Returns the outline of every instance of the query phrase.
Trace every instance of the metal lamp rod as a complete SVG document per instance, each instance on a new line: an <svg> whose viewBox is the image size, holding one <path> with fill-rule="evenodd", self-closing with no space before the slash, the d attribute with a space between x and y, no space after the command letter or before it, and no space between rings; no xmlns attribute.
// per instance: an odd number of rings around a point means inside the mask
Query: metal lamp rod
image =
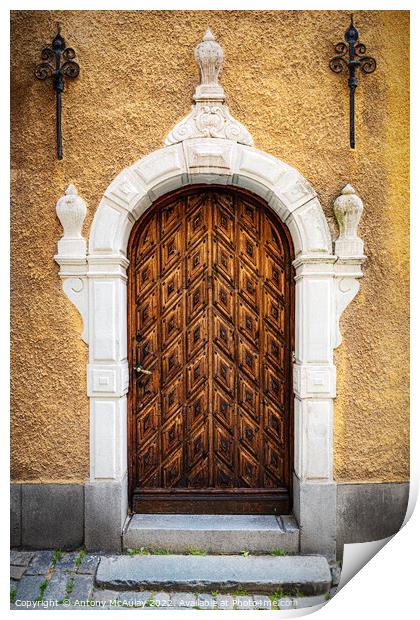
<svg viewBox="0 0 420 620"><path fill-rule="evenodd" d="M358 85L357 70L359 68L366 74L373 73L376 68L376 61L371 57L365 55L366 51L366 46L358 42L359 34L354 25L353 18L351 14L351 22L349 27L345 33L345 39L346 43L342 42L336 44L335 49L337 55L331 59L329 65L332 71L336 73L341 73L347 68L349 76L348 78L349 94L350 148L355 149L355 92Z"/></svg>
<svg viewBox="0 0 420 620"><path fill-rule="evenodd" d="M37 65L35 69L35 78L42 80L52 77L52 83L56 96L56 139L57 157L60 161L63 157L62 138L62 94L64 90L65 82L64 77L75 78L79 75L80 69L79 65L73 60L76 55L74 49L70 48L66 48L64 39L61 35L59 23L57 25L58 31L52 42L51 47L46 47L42 50L41 55L43 62Z"/></svg>

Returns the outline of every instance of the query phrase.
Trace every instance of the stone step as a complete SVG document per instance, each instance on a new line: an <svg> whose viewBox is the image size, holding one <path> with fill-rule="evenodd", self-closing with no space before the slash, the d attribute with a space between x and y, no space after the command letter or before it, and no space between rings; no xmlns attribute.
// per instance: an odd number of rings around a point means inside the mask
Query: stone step
<svg viewBox="0 0 420 620"><path fill-rule="evenodd" d="M223 556L211 555L207 556L185 555L121 555L101 558L96 575L96 585L102 588L127 591L144 589L155 591L163 590L186 591L230 591L245 590L253 592L281 592L285 594L320 595L328 592L331 585L331 574L327 560L321 556L251 556L229 555Z"/></svg>
<svg viewBox="0 0 420 620"><path fill-rule="evenodd" d="M136 514L131 519L123 535L123 545L125 549L143 548L151 550L165 549L173 553L187 553L193 549L198 549L210 553L240 553L245 550L255 554L271 553L281 549L289 553L299 553L299 528L292 516L256 515L193 515L171 514Z"/></svg>

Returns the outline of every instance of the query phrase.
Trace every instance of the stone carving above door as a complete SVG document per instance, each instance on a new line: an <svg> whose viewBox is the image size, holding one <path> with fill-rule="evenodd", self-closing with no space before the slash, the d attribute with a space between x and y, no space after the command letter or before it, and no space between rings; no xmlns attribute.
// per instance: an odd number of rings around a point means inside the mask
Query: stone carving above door
<svg viewBox="0 0 420 620"><path fill-rule="evenodd" d="M223 49L216 40L212 32L208 30L205 34L202 42L195 48L195 58L200 70L200 83L197 87L193 98L194 102L191 113L183 119L174 127L165 140L165 147L192 138L223 138L247 145L252 146L253 140L247 129L231 115L225 101L224 88L219 84L218 79L224 59Z"/></svg>

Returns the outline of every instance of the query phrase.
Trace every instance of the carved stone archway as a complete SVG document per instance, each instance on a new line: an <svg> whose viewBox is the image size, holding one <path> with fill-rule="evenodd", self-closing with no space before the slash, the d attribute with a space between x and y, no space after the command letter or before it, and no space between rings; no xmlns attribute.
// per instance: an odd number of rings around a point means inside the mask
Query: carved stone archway
<svg viewBox="0 0 420 620"><path fill-rule="evenodd" d="M65 231L56 256L65 291L81 313L84 323L83 339L89 344L88 393L90 400L90 479L86 487L85 540L87 548L119 549L127 510L127 396L129 377L127 361L126 253L128 240L133 224L158 197L182 187L197 184L218 184L244 188L263 198L289 229L294 243L296 278L294 393L295 460L294 465L294 512L300 527L300 550L335 557L336 519L336 487L333 476L333 410L336 386L333 352L341 340L338 326L341 313L358 291L364 244L357 236L357 227L363 206L351 186L346 186L334 205L341 231L333 254L331 236L324 213L314 190L298 171L276 158L253 147L249 132L229 114L218 78L224 52L208 31L202 43L196 49L196 59L201 69L201 82L195 91L193 111L170 132L163 148L148 155L121 172L108 187L96 211L90 234L88 251L80 233L86 209L73 185L57 203L57 212Z"/></svg>

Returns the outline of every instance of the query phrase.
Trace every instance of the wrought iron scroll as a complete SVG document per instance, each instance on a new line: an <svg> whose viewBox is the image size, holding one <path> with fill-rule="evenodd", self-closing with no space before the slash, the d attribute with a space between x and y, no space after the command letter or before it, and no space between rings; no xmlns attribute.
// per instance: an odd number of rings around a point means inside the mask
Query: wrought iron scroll
<svg viewBox="0 0 420 620"><path fill-rule="evenodd" d="M349 92L350 135L350 145L353 150L355 147L355 91L358 84L357 73L358 68L366 74L374 73L376 67L376 62L374 58L366 55L366 46L362 43L358 42L359 34L353 23L353 14L351 17L351 23L345 34L345 38L346 42L340 42L336 44L335 49L337 55L331 59L329 65L331 70L336 73L341 73L347 69L349 76L348 80Z"/></svg>
<svg viewBox="0 0 420 620"><path fill-rule="evenodd" d="M52 84L56 94L56 125L57 157L60 161L63 157L62 136L62 125L61 121L62 111L62 94L64 90L65 82L65 78L75 78L79 75L80 67L75 61L76 54L74 48L66 47L64 38L61 36L60 25L57 23L58 32L52 42L51 47L45 47L41 52L41 56L42 62L35 67L35 77L40 80L44 80L48 78L52 78Z"/></svg>

